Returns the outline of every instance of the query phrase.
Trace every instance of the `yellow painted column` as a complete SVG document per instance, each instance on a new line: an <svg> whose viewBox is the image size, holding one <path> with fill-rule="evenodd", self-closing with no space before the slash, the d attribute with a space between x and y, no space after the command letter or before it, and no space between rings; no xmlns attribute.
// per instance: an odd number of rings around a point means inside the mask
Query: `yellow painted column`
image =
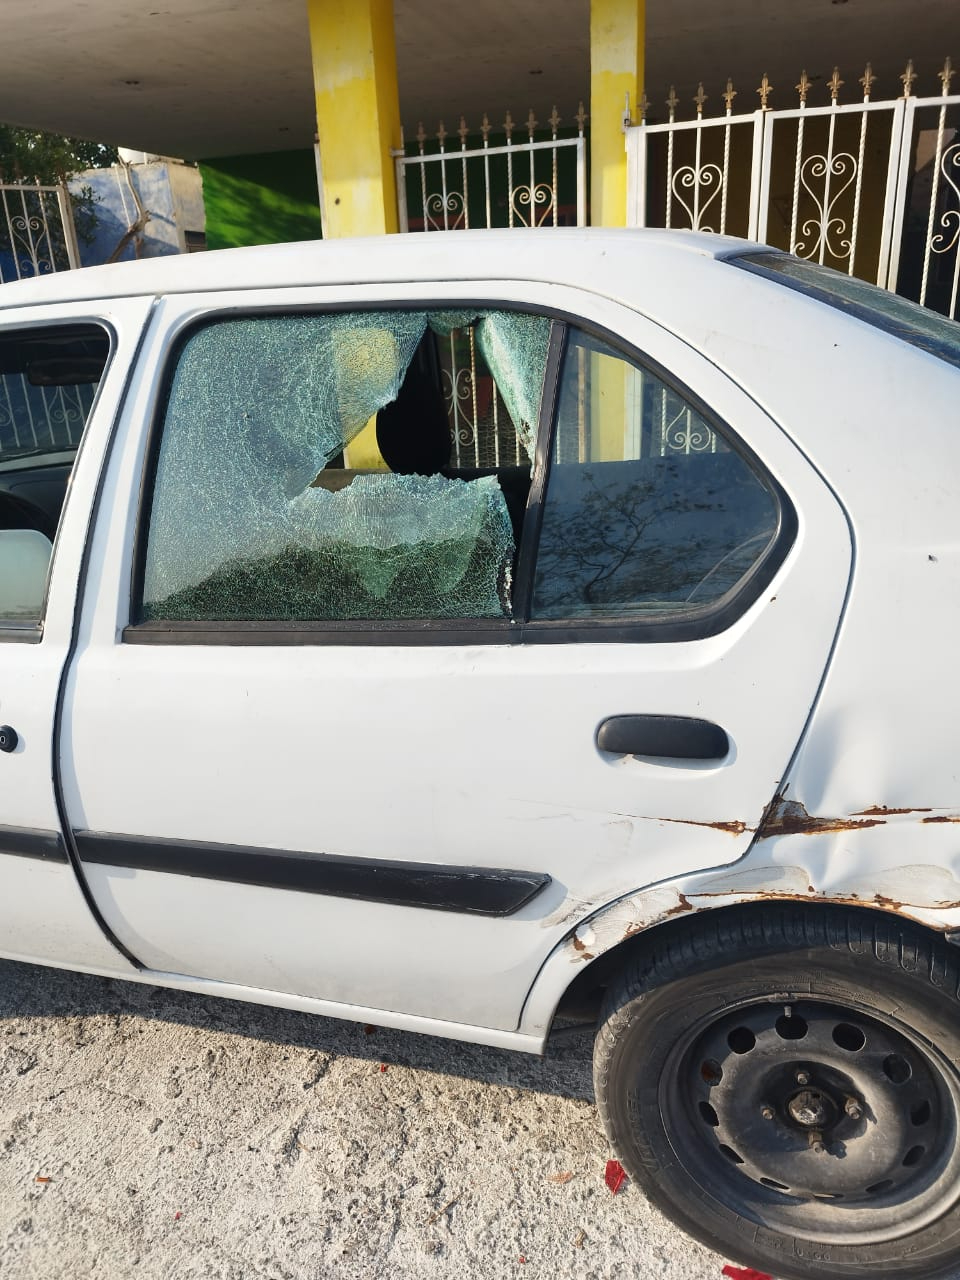
<svg viewBox="0 0 960 1280"><path fill-rule="evenodd" d="M314 77L320 161L321 208L324 238L383 234L398 231L395 171L391 150L400 147L400 119L392 0L307 0Z"/></svg>
<svg viewBox="0 0 960 1280"><path fill-rule="evenodd" d="M591 86L590 133L591 196L590 219L593 226L625 226L626 220L627 180L625 142L622 124L627 93L633 110L642 94L644 81L645 0L590 0Z"/></svg>
<svg viewBox="0 0 960 1280"><path fill-rule="evenodd" d="M325 239L398 232L395 168L391 150L399 148L401 139L392 0L307 0L316 102L322 232ZM359 469L382 469L386 466L377 447L374 418L343 452L346 466Z"/></svg>

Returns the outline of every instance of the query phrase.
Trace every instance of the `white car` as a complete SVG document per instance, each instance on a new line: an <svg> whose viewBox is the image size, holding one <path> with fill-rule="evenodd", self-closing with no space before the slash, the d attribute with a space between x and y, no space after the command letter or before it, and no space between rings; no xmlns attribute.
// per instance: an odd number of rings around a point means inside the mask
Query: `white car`
<svg viewBox="0 0 960 1280"><path fill-rule="evenodd" d="M960 326L861 282L754 244L682 232L470 232L270 247L80 271L0 288L0 890L0 951L13 958L541 1053L557 1017L596 1021L596 1096L615 1153L655 1203L718 1251L785 1278L943 1277L960 1264L960 429Z"/></svg>

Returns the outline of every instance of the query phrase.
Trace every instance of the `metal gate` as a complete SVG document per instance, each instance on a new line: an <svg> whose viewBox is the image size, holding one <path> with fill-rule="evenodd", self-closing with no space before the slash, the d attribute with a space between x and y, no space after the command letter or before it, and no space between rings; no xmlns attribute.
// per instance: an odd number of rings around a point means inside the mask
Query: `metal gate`
<svg viewBox="0 0 960 1280"><path fill-rule="evenodd" d="M70 195L65 185L50 186L24 183L20 184L0 184L0 283L78 267L80 263Z"/></svg>
<svg viewBox="0 0 960 1280"><path fill-rule="evenodd" d="M804 71L797 86L798 106L784 109L770 107L771 86L764 75L755 112L733 114L736 91L728 80L724 114L710 118L703 113L707 98L701 85L694 101L696 117L677 120L678 99L671 89L665 123L648 122L649 106L644 100L640 125L627 128L629 225L679 227L738 235L767 243L894 290L950 316L957 317L960 274L960 95L949 93L954 72L948 59L939 75L942 90L934 96L916 96L912 90L917 77L910 63L901 77L903 92L897 99L873 100L874 77L869 64L861 77L862 99L845 105L839 101L843 80L836 68L828 84L830 103L811 106L812 83Z"/></svg>
<svg viewBox="0 0 960 1280"><path fill-rule="evenodd" d="M575 118L577 132L561 137L561 119L555 106L549 120L549 137L538 137L539 123L531 110L524 125L519 127L508 110L502 128L503 143L499 141L485 113L478 138L472 136L462 115L457 133L461 145L448 146L449 135L442 124L432 139L420 123L416 137L417 154L395 153L400 232L523 226L586 225L586 157L584 127L587 117L581 102Z"/></svg>

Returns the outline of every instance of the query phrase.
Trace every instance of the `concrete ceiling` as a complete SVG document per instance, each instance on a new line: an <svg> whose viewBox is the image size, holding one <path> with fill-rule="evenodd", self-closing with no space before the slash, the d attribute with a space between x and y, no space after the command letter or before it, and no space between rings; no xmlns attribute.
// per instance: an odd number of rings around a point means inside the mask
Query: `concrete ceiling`
<svg viewBox="0 0 960 1280"><path fill-rule="evenodd" d="M4 7L0 121L90 138L188 159L310 146L314 133L311 65L304 0L36 0ZM919 77L914 91L939 93L938 71L948 53L960 57L960 17L955 0L724 0L647 0L647 88L658 116L670 84L675 82L684 114L693 114L689 102L702 78L714 111L729 74L740 92L734 109L751 110L758 101L754 92L765 70L774 87L771 105L794 105L800 69L826 82L836 62L846 83L840 100L856 99L865 60L873 63L876 96L897 96L905 58L914 58ZM402 115L410 135L421 118L431 132L441 117L451 129L462 112L475 128L484 110L497 121L508 107L521 120L531 106L544 121L554 103L569 122L582 98L589 105L589 0L488 0L482 5L455 0L394 0ZM816 83L810 100L828 100L824 83Z"/></svg>

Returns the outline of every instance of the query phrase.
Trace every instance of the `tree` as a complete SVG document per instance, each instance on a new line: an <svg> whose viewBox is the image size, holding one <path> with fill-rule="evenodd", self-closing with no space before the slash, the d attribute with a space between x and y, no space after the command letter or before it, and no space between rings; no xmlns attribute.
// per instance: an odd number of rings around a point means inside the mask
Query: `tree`
<svg viewBox="0 0 960 1280"><path fill-rule="evenodd" d="M108 167L119 160L116 149L108 145L7 125L0 125L0 183L58 185L85 169ZM90 186L74 187L70 192L74 226L80 242L92 243L96 224L96 198ZM16 243L17 227L10 230L0 227L0 254L4 251L20 262L16 274L29 273L27 264L36 255L29 253L24 257ZM51 264L66 259L65 237L58 218L54 217L50 229L50 238L44 255ZM30 206L24 205L24 219L30 219L54 198L43 192L35 192L31 197L21 196ZM41 269L34 263L33 270Z"/></svg>
<svg viewBox="0 0 960 1280"><path fill-rule="evenodd" d="M115 148L103 144L0 124L0 182L31 182L52 185L66 180L75 174L89 168L109 167L119 159Z"/></svg>

